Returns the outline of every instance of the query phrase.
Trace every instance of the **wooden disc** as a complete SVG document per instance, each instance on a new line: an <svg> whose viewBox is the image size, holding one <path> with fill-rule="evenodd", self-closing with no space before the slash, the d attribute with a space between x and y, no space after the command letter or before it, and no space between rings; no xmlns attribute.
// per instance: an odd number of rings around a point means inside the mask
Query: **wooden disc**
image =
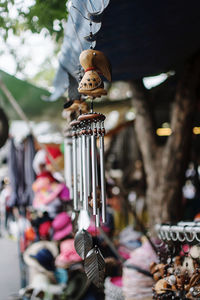
<svg viewBox="0 0 200 300"><path fill-rule="evenodd" d="M80 121L76 120L72 120L74 121L70 122L70 126L72 127L77 126L80 124Z"/></svg>
<svg viewBox="0 0 200 300"><path fill-rule="evenodd" d="M90 121L88 120L95 121L93 120L100 121L98 120L103 121L105 120L105 116L103 114L97 113L91 113L87 114L83 114L78 117L78 121Z"/></svg>

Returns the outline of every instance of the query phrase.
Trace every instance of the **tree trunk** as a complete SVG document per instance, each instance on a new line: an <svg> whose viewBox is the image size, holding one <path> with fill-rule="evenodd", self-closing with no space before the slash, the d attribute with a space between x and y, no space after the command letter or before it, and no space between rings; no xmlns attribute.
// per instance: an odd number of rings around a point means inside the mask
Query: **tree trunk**
<svg viewBox="0 0 200 300"><path fill-rule="evenodd" d="M153 125L153 115L149 106L148 96L148 92L143 85L141 81L135 81L131 82L133 94L133 105L136 111L135 129L140 149L142 154L147 183L146 199L149 218L149 224L151 227L157 223L172 221L176 221L181 218L182 200L182 187L186 168L189 161L190 148L192 135L193 117L195 113L197 94L199 85L200 71L200 58L198 57L190 61L186 66L178 83L174 102L171 115L171 128L172 132L164 146L158 146L155 135L156 129Z"/></svg>

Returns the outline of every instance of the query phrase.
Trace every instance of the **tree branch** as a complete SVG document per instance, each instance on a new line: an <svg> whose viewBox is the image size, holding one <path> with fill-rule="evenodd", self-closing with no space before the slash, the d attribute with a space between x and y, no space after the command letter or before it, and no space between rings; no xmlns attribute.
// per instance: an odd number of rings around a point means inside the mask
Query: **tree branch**
<svg viewBox="0 0 200 300"><path fill-rule="evenodd" d="M155 134L155 129L153 125L153 120L151 114L151 110L147 102L148 98L147 90L145 88L141 80L131 81L131 87L133 95L132 100L133 106L136 111L135 129L137 137L141 152L143 157L145 170L149 176L154 168L156 156L156 152L157 148Z"/></svg>
<svg viewBox="0 0 200 300"><path fill-rule="evenodd" d="M186 152L191 140L192 136L192 132L194 113L196 106L198 94L197 93L200 83L199 79L200 77L200 56L198 56L189 61L185 67L181 78L177 86L174 104L172 108L171 125L172 134L168 139L164 149L163 158L163 168L167 168L171 167L173 170L173 165L172 161L176 159L176 163L182 160L182 157ZM177 176L180 170L176 168ZM168 170L168 174L171 172Z"/></svg>

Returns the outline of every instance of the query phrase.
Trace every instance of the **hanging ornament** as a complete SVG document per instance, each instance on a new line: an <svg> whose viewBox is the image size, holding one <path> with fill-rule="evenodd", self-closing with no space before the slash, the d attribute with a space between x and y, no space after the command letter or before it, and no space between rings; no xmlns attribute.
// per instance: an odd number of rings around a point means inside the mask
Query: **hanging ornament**
<svg viewBox="0 0 200 300"><path fill-rule="evenodd" d="M101 287L102 286L104 282L105 270L105 262L103 257L98 247L96 245L94 248L90 250L85 259L84 264L84 268L87 276L89 280L91 280L97 287Z"/></svg>
<svg viewBox="0 0 200 300"><path fill-rule="evenodd" d="M88 252L92 249L93 245L92 237L91 236L86 230L82 229L82 230L77 232L75 236L74 244L76 251L82 259L85 259Z"/></svg>
<svg viewBox="0 0 200 300"><path fill-rule="evenodd" d="M101 75L102 75L109 81L111 81L111 66L107 58L104 54L103 52L97 50L89 49L82 51L79 58L80 62L80 63L83 68L85 72L85 73L79 85L78 89L79 93L90 96L91 97L100 97L107 94L107 92L104 88L104 84L100 76Z"/></svg>

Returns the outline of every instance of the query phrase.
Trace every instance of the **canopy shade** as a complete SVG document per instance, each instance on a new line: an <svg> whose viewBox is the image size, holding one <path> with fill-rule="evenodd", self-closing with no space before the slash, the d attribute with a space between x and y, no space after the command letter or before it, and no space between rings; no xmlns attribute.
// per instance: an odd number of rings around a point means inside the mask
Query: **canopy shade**
<svg viewBox="0 0 200 300"><path fill-rule="evenodd" d="M179 68L184 62L189 57L200 49L200 20L199 16L200 6L200 1L196 0L187 1L183 0L154 1L142 0L118 0L111 1L104 13L101 30L97 39L97 48L105 52L111 61L113 68L113 80L126 80L142 78L147 76L151 76Z"/></svg>
<svg viewBox="0 0 200 300"><path fill-rule="evenodd" d="M3 82L14 97L25 113L30 120L40 121L58 118L61 118L61 112L63 108L62 100L51 104L47 102L42 100L42 97L49 97L50 93L46 90L35 86L25 81L20 80L13 76L12 76L5 72L0 70L0 77ZM1 105L6 113L9 119L14 120L19 120L19 117L9 102L4 94L0 88L0 95Z"/></svg>
<svg viewBox="0 0 200 300"><path fill-rule="evenodd" d="M95 26L92 33L96 33L96 49L101 50L107 55L111 62L113 69L113 80L122 80L139 79L147 76L151 76L172 70L178 70L183 64L186 59L195 53L200 49L200 20L199 16L200 6L200 0L194 0L189 1L181 0L156 1L140 0L115 0L109 2L104 0L105 6L108 5L103 14L101 26L95 32ZM73 26L70 16L66 25L66 32L63 44L60 63L55 82L55 92L52 98L54 100L63 93L70 84L68 79L68 73L77 79L79 60L79 55L81 51L80 40L85 50L86 44L83 33L89 32L89 22L82 17L77 10L72 7L70 11L75 21L77 35L75 35L74 30L69 31ZM73 5L80 10L84 16L88 16L85 8L80 5L82 1L72 0ZM102 4L100 0L92 0L95 7ZM91 0L84 1L89 9Z"/></svg>

